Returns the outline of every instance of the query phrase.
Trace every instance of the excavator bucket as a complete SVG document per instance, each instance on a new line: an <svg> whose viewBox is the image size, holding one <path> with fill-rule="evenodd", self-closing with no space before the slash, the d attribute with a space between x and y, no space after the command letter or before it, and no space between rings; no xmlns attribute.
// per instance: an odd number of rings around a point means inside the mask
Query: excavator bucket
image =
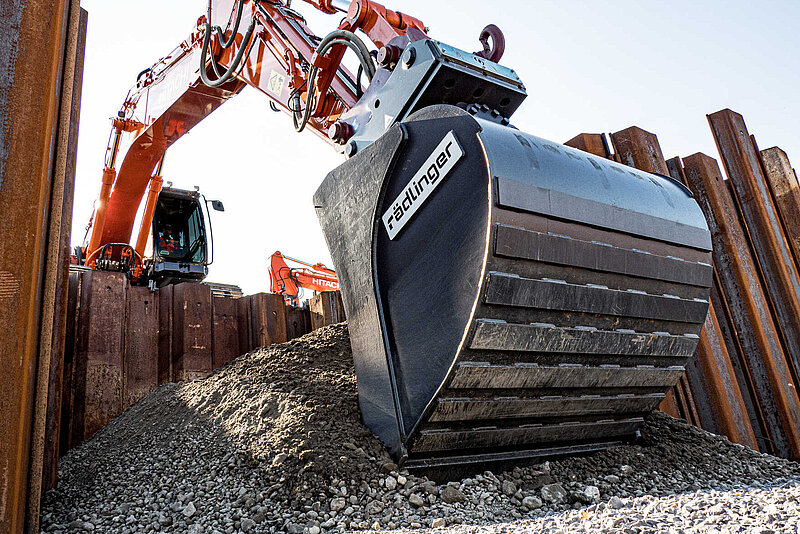
<svg viewBox="0 0 800 534"><path fill-rule="evenodd" d="M450 105L432 105L413 114L328 175L313 199L341 282L357 374L359 401L364 422L388 447L394 457L409 467L433 467L592 451L626 443L635 437L645 415L654 410L683 373L707 313L712 274L710 236L702 213L686 187L668 177L650 174L540 138Z"/></svg>

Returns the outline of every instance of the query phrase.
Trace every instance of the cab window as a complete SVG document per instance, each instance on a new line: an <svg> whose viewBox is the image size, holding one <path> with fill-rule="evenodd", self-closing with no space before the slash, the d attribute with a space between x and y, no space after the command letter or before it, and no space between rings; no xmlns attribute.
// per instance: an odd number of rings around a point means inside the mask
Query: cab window
<svg viewBox="0 0 800 534"><path fill-rule="evenodd" d="M159 198L154 216L153 225L154 249L158 255L167 260L194 263L204 263L206 259L206 245L203 216L199 205L194 199L170 197L162 194Z"/></svg>

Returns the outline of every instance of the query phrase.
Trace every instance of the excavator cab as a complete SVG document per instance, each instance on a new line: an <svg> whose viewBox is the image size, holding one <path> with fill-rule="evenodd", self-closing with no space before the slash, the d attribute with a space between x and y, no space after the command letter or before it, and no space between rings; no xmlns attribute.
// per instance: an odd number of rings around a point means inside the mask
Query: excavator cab
<svg viewBox="0 0 800 534"><path fill-rule="evenodd" d="M198 192L164 187L159 195L154 213L152 226L153 246L153 260L148 278L154 286L159 287L172 283L186 281L199 281L204 279L208 273L210 236L207 232L203 206L203 196ZM221 207L221 203L217 201L213 208Z"/></svg>

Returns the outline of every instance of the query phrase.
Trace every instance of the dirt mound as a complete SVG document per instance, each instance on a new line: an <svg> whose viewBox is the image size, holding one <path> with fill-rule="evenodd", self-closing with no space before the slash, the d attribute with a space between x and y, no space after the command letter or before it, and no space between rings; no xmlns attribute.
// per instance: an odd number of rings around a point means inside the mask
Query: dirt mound
<svg viewBox="0 0 800 534"><path fill-rule="evenodd" d="M209 378L183 385L176 395L200 417L223 429L227 436L247 450L256 462L265 462L277 468L290 480L287 486L304 484L320 475L332 478L362 478L374 472L376 465L390 461L380 441L361 424L357 402L356 383L346 326L342 324L319 330L300 339L256 351L238 359Z"/></svg>
<svg viewBox="0 0 800 534"><path fill-rule="evenodd" d="M156 532L283 532L316 534L332 530L486 524L527 518L644 495L668 495L705 489L771 485L800 477L798 464L763 455L658 413L648 417L640 443L584 457L568 458L498 473L487 472L443 485L396 470L381 443L360 423L352 358L345 325L331 326L285 344L263 348L243 356L204 380L163 386L122 414L89 440L68 453L61 462L59 486L46 495L41 523L46 532L75 532L86 530L121 533Z"/></svg>

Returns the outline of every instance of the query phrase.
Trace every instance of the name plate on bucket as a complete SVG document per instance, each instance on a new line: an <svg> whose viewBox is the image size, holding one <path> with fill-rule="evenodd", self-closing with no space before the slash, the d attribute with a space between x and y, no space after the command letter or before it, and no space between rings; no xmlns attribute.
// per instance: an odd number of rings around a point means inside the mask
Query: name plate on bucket
<svg viewBox="0 0 800 534"><path fill-rule="evenodd" d="M443 182L447 175L464 154L453 131L450 131L444 138L414 176L405 187L382 217L383 222L390 239L394 239L401 230L410 220L438 185Z"/></svg>

